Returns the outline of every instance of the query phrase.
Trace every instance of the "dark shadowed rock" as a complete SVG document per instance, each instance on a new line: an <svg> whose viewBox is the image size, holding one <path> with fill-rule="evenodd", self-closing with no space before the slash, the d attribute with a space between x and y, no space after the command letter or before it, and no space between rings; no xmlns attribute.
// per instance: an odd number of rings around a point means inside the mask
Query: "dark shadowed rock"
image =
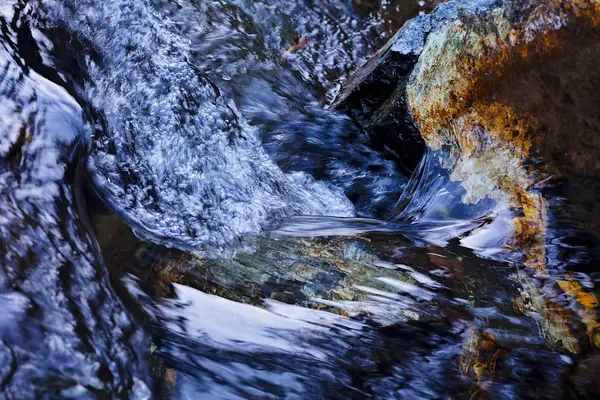
<svg viewBox="0 0 600 400"><path fill-rule="evenodd" d="M390 50L390 41L386 46L381 50L362 68L349 79L335 101L333 106L345 112L349 115L368 132L374 145L390 155L410 172L414 169L419 162L424 152L425 146L418 130L412 122L406 103L405 92L408 77L417 59L416 55L399 53Z"/></svg>
<svg viewBox="0 0 600 400"><path fill-rule="evenodd" d="M425 142L412 118L406 97L408 80L423 50L428 34L451 22L460 13L473 15L486 13L497 1L478 1L452 2L438 5L434 13L422 15L408 21L401 30L360 69L351 76L341 89L332 106L347 113L360 125L368 131L374 144L393 158L408 171L414 170L424 154Z"/></svg>

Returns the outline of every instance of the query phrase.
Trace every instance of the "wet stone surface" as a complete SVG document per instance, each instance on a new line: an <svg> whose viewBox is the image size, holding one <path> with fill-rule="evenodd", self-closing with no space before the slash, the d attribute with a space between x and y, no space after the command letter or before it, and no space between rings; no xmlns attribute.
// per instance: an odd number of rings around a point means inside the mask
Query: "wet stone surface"
<svg viewBox="0 0 600 400"><path fill-rule="evenodd" d="M260 398L353 399L376 398L596 398L600 328L596 316L600 256L594 210L597 201L595 155L598 3L594 1L295 1L29 0L0 5L0 99L0 325L0 398Z"/></svg>
<svg viewBox="0 0 600 400"><path fill-rule="evenodd" d="M561 344L550 345L535 319L522 317L524 311L517 303L523 280L532 279L519 274L519 268L478 258L472 251L453 243L445 248L433 246L416 247L400 235L364 234L357 237L292 238L283 236L253 238L232 252L230 257L212 260L138 242L136 246L124 246L121 253L122 240L104 248L124 264L139 266L132 270L141 289L154 298L175 298L158 306L148 299L141 301L160 323L155 326L154 347L167 368L176 371L176 383L170 388L180 395L219 388L230 395L243 395L250 385L258 393L310 393L319 397L339 393L342 399L385 393L394 396L436 397L451 393L457 398L496 396L541 396L555 398L574 396L573 381L582 388L587 377L577 365L588 365L594 357L586 349L581 356L562 355ZM261 371L296 374L300 365L311 365L311 372L302 374L296 387L269 378L269 385L260 382L267 377ZM252 369L232 373L205 367L224 343L229 343L218 365L253 365ZM542 389L520 384L523 379L537 379L543 375L549 384ZM323 367L339 371L333 375L319 375ZM213 324L208 312L219 314L220 324ZM544 295L540 293L527 304L542 300ZM297 345L311 354L299 356ZM190 363L181 364L182 350ZM239 384L231 383L233 376L244 380ZM239 308L239 302L254 309ZM257 311L262 318L249 317ZM247 360L248 353L253 354L253 362ZM230 384L217 384L223 378Z"/></svg>

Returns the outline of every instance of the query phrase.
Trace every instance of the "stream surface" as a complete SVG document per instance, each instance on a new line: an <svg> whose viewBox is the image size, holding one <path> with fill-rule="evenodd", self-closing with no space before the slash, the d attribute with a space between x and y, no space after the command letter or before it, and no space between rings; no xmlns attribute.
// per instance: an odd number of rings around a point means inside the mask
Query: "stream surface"
<svg viewBox="0 0 600 400"><path fill-rule="evenodd" d="M559 281L575 282L593 296L597 291L599 247L595 238L574 226L559 195L550 207L547 252L548 275L538 276L522 267L520 255L503 250L512 215L507 206L487 199L469 206L460 202L465 190L443 170L444 153L428 151L415 171L407 171L399 159L346 115L328 107L351 72L365 63L407 19L430 10L441 1L385 0L7 0L0 4L0 365L0 399L105 398L244 399L483 398L582 398L596 394L600 360L586 338L585 318L577 301L554 288Z"/></svg>

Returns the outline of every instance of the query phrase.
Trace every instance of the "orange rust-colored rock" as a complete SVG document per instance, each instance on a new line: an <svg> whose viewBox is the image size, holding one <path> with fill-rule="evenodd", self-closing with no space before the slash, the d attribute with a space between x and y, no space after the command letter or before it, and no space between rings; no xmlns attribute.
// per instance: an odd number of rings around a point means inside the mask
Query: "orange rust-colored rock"
<svg viewBox="0 0 600 400"><path fill-rule="evenodd" d="M581 177L600 177L600 116L596 110L600 100L600 73L596 63L600 58L600 0L551 0L547 1L503 2L502 6L486 12L484 16L474 13L464 13L440 28L429 33L407 85L407 101L413 120L429 147L435 150L443 148L451 154L451 178L462 183L466 191L462 202L473 203L485 198L504 199L515 210L512 235L506 238L506 250L520 249L525 255L524 265L539 274L546 275L547 200L543 196L538 183L549 176L557 176L576 181ZM535 312L542 317L541 324L544 335L574 353L580 352L580 346L571 334L567 322L572 319L572 312L551 300L540 297ZM575 298L582 308L577 312L585 325L591 342L595 344L598 328L595 310L598 302L580 287L575 291L558 281L558 285L567 296ZM533 281L523 286L525 291L534 292L539 284ZM600 228L600 220L590 215L596 224Z"/></svg>
<svg viewBox="0 0 600 400"><path fill-rule="evenodd" d="M552 160L553 154L564 148L577 148L569 156L569 168L577 172L593 170L600 171L596 157L600 152L599 141L582 132L583 140L572 137L569 116L559 115L554 107L545 108L550 98L563 97L564 83L554 88L556 92L545 98L538 95L549 83L543 82L548 70L568 81L582 79L586 76L599 76L595 62L600 54L598 43L600 39L600 2L593 0L557 0L539 3L521 11L523 18L512 21L508 6L493 11L485 18L469 17L459 18L442 30L430 33L407 88L408 102L415 122L429 146L434 149L449 146L456 160L454 178L463 181L473 175L486 176L480 182L488 187L475 188L471 182L467 187L467 202L474 202L486 196L491 197L494 191L504 194L513 205L522 209L522 215L514 218L515 232L508 244L530 248L527 265L543 269L544 255L543 247L545 224L544 200L530 189L542 175L560 173ZM570 65L573 51L591 55L575 65ZM537 159L547 162L543 170L530 168ZM588 121L584 120L576 127L580 132ZM464 159L469 159L469 169L464 169ZM568 76L568 67L575 69L573 76ZM584 153L590 156L584 161L580 159ZM569 98L582 97L577 92ZM586 152L576 150L586 145Z"/></svg>
<svg viewBox="0 0 600 400"><path fill-rule="evenodd" d="M487 398L486 391L489 382L493 380L496 370L496 365L501 359L505 358L509 355L508 351L500 347L496 342L496 338L490 333L471 329L464 343L458 365L461 374L476 378L476 384L474 387L470 398Z"/></svg>

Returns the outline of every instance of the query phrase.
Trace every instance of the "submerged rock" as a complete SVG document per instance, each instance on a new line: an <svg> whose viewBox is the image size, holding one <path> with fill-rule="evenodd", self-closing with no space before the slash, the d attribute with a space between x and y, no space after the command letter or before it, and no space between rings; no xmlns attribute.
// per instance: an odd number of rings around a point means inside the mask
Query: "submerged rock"
<svg viewBox="0 0 600 400"><path fill-rule="evenodd" d="M238 302L261 306L266 298L313 309L323 309L346 316L369 319L383 325L425 318L437 318L436 308L431 302L440 296L433 290L442 288L439 283L404 265L397 265L380 259L378 250L366 238L338 237L313 238L259 237L248 238L240 245L233 247L229 256L212 259L136 240L129 228L113 217L97 215L95 224L106 262L121 274L130 273L138 277L143 289L158 297L171 297L173 293L171 284L176 283L188 286ZM396 246L402 243L395 239Z"/></svg>
<svg viewBox="0 0 600 400"><path fill-rule="evenodd" d="M165 366L177 370L176 391L184 392L191 387L214 387L210 377L234 363L254 366L249 369L227 370L228 390L245 390L256 371L279 369L302 374L316 360L304 358L299 368L294 362L295 349L312 348L311 329L302 329L297 336L270 328L257 330L255 326L271 320L271 313L288 318L281 326L292 327L294 317L308 318L325 332L318 338L316 348L327 350L326 364L336 376L335 386L342 380L344 385L378 394L401 393L470 398L475 390L492 394L513 393L516 397L560 396L565 389L566 373L575 361L541 338L555 338L563 343L576 344L569 331L569 316L559 312L542 315L544 327L555 331L539 331L536 321L517 315L510 302L519 293L507 273L508 265L478 258L462 246L451 245L445 249L429 246L421 248L397 235L369 234L352 237L299 238L278 236L250 238L227 258L209 259L138 241L129 233L132 243L127 243L123 228L112 239L104 237L103 228L98 231L106 259L136 275L141 289L162 299L159 303L143 302L154 316L156 335L156 353L163 357ZM248 333L262 332L271 339L285 339L289 344L272 359L265 347L251 346L256 337ZM288 382L253 383L254 390L281 390ZM545 299L535 286L529 291L534 310ZM312 377L310 386L319 391L331 373ZM235 341L230 343L215 345L216 334L234 335ZM540 376L548 383L543 389L529 383ZM346 336L348 325L361 335L351 340ZM206 301L195 302L187 295L193 293ZM358 379L347 382L341 379L348 374ZM351 349L351 357L346 357L345 349ZM548 310L554 310L555 304L548 304ZM328 321L335 321L331 332ZM329 348L336 357L329 357Z"/></svg>

